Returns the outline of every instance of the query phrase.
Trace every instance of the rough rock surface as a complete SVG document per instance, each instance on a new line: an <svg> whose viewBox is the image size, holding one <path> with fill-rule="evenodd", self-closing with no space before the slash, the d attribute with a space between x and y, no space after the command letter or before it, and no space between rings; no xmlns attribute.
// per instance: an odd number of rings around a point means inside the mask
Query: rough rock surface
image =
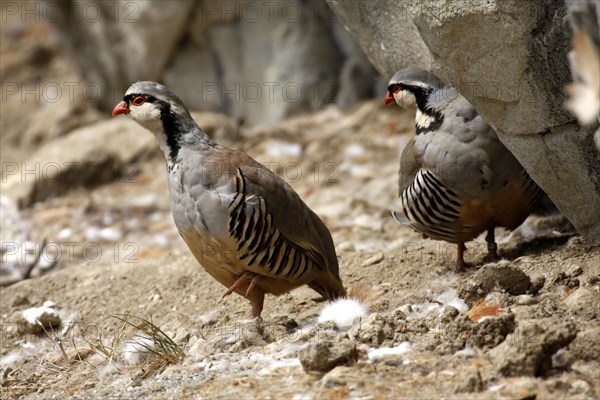
<svg viewBox="0 0 600 400"><path fill-rule="evenodd" d="M121 179L125 181L134 179L140 167L136 163L142 158L156 151L155 138L132 121L124 119L112 119L98 124L80 128L39 148L28 160L16 166L14 171L5 171L6 181L3 187L5 193L17 203L20 208L29 206L34 203L58 196L82 186L93 186ZM76 151L64 151L71 148Z"/></svg>
<svg viewBox="0 0 600 400"><path fill-rule="evenodd" d="M565 300L565 305L572 310L575 314L579 315L583 318L590 320L597 318L600 314L600 293L599 291L589 287L579 287L570 294ZM588 304L583 309L580 304Z"/></svg>
<svg viewBox="0 0 600 400"><path fill-rule="evenodd" d="M406 66L407 62L397 62L393 54L403 54L409 45L394 32L414 25L433 58L432 69L444 79L454 85L496 129L501 139L562 212L588 241L600 244L600 154L595 151L592 135L595 127L584 129L573 123L574 118L564 110L564 87L571 79L567 57L571 37L566 8L562 0L555 0L543 3L514 1L436 2L411 1L402 8L383 0L360 5L355 2L328 0L333 10L344 20L375 66L384 76L391 77L394 72ZM422 65L408 50L406 54L409 65Z"/></svg>
<svg viewBox="0 0 600 400"><path fill-rule="evenodd" d="M338 343L326 342L310 343L298 350L298 356L303 367L307 371L327 372L337 366L342 365L351 365L358 360L358 354L356 344L349 341L343 341Z"/></svg>
<svg viewBox="0 0 600 400"><path fill-rule="evenodd" d="M376 68L388 79L397 71L403 68L413 66L430 69L433 58L412 20L408 1L397 2L386 0L371 0L367 2L339 0L326 0L333 11L351 32Z"/></svg>
<svg viewBox="0 0 600 400"><path fill-rule="evenodd" d="M176 2L120 1L105 3L88 0L83 2L60 3L63 14L74 17L52 24L66 40L86 79L99 85L104 93L99 103L103 109L110 110L131 82L142 80L162 81L178 94L190 108L225 113L250 125L276 122L289 115L313 110L325 104L338 102L346 107L373 93L375 72L360 49L341 27L323 0L278 2L260 1L255 2L222 0L212 1L198 1L188 0ZM100 17L91 25L87 15L81 11L87 7L101 10Z"/></svg>
<svg viewBox="0 0 600 400"><path fill-rule="evenodd" d="M2 162L0 170L4 171L6 166L22 162L34 148L63 135L80 126L98 121L100 115L91 100L97 98L96 88L83 81L75 62L67 57L49 24L35 23L35 4L26 2L20 3L8 3L2 6L2 22L0 26L0 81L1 87L0 110L0 153ZM22 15L18 7L25 7L32 12Z"/></svg>
<svg viewBox="0 0 600 400"><path fill-rule="evenodd" d="M588 327L577 333L576 338L569 344L569 350L577 357L587 360L600 362L600 326L597 322L593 325Z"/></svg>
<svg viewBox="0 0 600 400"><path fill-rule="evenodd" d="M524 294L530 289L531 281L529 277L521 270L515 267L508 265L490 265L482 268L470 277L461 282L458 291L460 297L464 299L467 304L472 305L478 300L483 298L496 287L513 295L519 295Z"/></svg>
<svg viewBox="0 0 600 400"><path fill-rule="evenodd" d="M154 137L146 130L128 118L116 118L77 129L64 136L39 147L27 160L20 163L5 163L4 168L4 176L3 187L5 194L21 208L27 207L36 202L56 197L84 186L88 187L120 180L126 182L134 181L139 171L139 161L158 154ZM194 112L192 117L201 122L202 129L210 136L219 141L238 139L239 127L225 115L217 113ZM74 151L64 151L70 148Z"/></svg>
<svg viewBox="0 0 600 400"><path fill-rule="evenodd" d="M174 48L184 32L195 2L191 0L186 0L175 2L117 1L110 3L87 0L80 2L60 2L55 4L60 7L60 19L48 21L56 32L60 34L65 44L69 44L69 48L82 71L85 79L101 88L103 94L98 103L107 111L114 107L115 102L132 82L140 80L158 80L170 59Z"/></svg>
<svg viewBox="0 0 600 400"><path fill-rule="evenodd" d="M488 353L498 371L505 376L513 376L526 375L537 376L549 370L552 366L551 358L553 354L573 341L577 333L575 325L570 321L563 322L557 325L556 321L544 320L538 321L522 321L517 327L515 332L507 336L506 340Z"/></svg>

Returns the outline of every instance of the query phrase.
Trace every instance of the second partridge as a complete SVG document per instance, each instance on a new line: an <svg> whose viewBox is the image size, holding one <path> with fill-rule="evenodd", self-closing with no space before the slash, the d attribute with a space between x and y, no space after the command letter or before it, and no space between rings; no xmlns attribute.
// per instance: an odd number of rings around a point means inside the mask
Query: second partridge
<svg viewBox="0 0 600 400"><path fill-rule="evenodd" d="M463 271L465 267L464 254L466 243L485 231L488 253L485 260L490 261L498 259L495 231L496 226L514 230L527 218L542 192L514 157L499 140L493 128L485 122L472 105L451 86L447 85L430 72L415 68L407 68L396 73L389 82L388 91L384 100L386 104L394 102L403 107L416 106L416 136L405 147L401 156L399 176L399 193L401 200L401 210L392 214L397 220L410 226L428 237L457 244L456 272Z"/></svg>

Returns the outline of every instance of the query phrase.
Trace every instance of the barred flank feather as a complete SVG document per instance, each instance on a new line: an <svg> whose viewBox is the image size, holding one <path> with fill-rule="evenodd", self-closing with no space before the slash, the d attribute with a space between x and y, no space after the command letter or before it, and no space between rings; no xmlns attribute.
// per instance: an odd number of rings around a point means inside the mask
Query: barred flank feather
<svg viewBox="0 0 600 400"><path fill-rule="evenodd" d="M245 208L246 200L246 182L242 172L238 169L235 184L236 195L228 206L230 218L229 229L230 236L234 237L237 241L237 250L243 254L239 257L249 266L257 265L263 269L271 276L281 279L301 280L306 275L317 269L322 269L307 253L304 249L289 242L281 234L274 225L272 217L263 198L258 197L258 207L253 208L251 214L246 212ZM328 298L326 289L318 290L314 287L318 292Z"/></svg>
<svg viewBox="0 0 600 400"><path fill-rule="evenodd" d="M415 229L431 237L452 241L459 226L458 222L460 215L461 202L456 194L445 186L429 171L420 169L409 187L401 194L402 206L401 212L392 213L398 221L409 225Z"/></svg>

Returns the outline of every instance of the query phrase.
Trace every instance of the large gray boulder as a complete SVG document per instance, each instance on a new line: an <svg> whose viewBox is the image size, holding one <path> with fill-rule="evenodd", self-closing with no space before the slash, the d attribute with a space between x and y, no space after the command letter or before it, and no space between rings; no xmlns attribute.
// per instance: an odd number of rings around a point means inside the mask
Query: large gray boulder
<svg viewBox="0 0 600 400"><path fill-rule="evenodd" d="M39 147L27 160L20 163L5 163L1 194L8 196L20 208L30 207L33 203L62 195L72 190L83 187L93 187L97 185L112 182L127 182L134 179L139 171L138 162L157 150L155 139L142 128L129 119L123 118L115 118L76 129L66 135L51 141Z"/></svg>
<svg viewBox="0 0 600 400"><path fill-rule="evenodd" d="M576 124L573 117L564 110L564 87L571 79L567 57L571 37L566 8L562 0L539 2L525 2L516 0L438 1L408 1L399 6L388 0L362 2L327 0L331 7L345 22L377 69L385 76L390 77L398 70L409 65L423 66L423 61L413 54L415 46L412 36L402 37L415 26L432 59L431 69L442 78L456 87L496 129L501 140L519 160L538 184L543 188L560 210L590 242L600 243L600 155L593 149L592 128L583 128ZM398 60L398 54L407 56Z"/></svg>
<svg viewBox="0 0 600 400"><path fill-rule="evenodd" d="M140 80L159 80L173 53L173 49L185 32L195 1L191 0L149 2L151 1L117 1L105 2L94 0L56 2L46 1L48 8L40 7L41 12L50 7L60 7L59 18L48 21L62 37L62 41L78 63L86 80L100 88L101 94L98 104L108 111L131 83Z"/></svg>
<svg viewBox="0 0 600 400"><path fill-rule="evenodd" d="M29 3L5 3L1 4L2 12L2 22L0 26L0 144L0 172L8 163L24 161L35 147L66 134L79 126L97 121L101 116L97 109L88 101L88 94L94 96L93 87L87 86L78 73L76 64L62 55L60 49L60 44L52 34L51 26L40 22L36 23L35 14L24 17L19 10L19 5L30 10L34 7Z"/></svg>
<svg viewBox="0 0 600 400"><path fill-rule="evenodd" d="M313 110L329 103L338 102L344 107L372 94L376 73L358 46L347 44L353 40L339 25L324 0L291 0L283 2L265 0L165 1L119 0L110 2L84 0L80 2L59 2L63 15L71 16L53 24L71 50L86 79L98 85L104 94L98 104L108 112L131 83L140 80L153 80L165 83L192 109L225 113L246 124L256 125L276 122L290 115ZM90 21L90 10L99 10L96 20Z"/></svg>
<svg viewBox="0 0 600 400"><path fill-rule="evenodd" d="M372 63L384 77L389 78L400 69L412 66L427 69L431 68L433 58L409 15L409 2L403 1L377 0L364 1L346 0L326 0L330 7L340 20L353 35Z"/></svg>

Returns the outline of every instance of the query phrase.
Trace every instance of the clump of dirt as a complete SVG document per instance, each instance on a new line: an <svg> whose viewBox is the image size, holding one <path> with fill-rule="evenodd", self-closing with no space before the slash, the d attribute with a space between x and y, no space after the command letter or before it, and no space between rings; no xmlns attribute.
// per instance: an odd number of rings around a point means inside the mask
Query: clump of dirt
<svg viewBox="0 0 600 400"><path fill-rule="evenodd" d="M467 304L472 305L479 299L484 297L495 288L503 290L512 295L517 295L524 294L530 291L540 290L537 288L531 290L532 283L528 275L521 270L510 265L487 265L480 269L468 279L462 282L458 289L459 296L464 299Z"/></svg>

